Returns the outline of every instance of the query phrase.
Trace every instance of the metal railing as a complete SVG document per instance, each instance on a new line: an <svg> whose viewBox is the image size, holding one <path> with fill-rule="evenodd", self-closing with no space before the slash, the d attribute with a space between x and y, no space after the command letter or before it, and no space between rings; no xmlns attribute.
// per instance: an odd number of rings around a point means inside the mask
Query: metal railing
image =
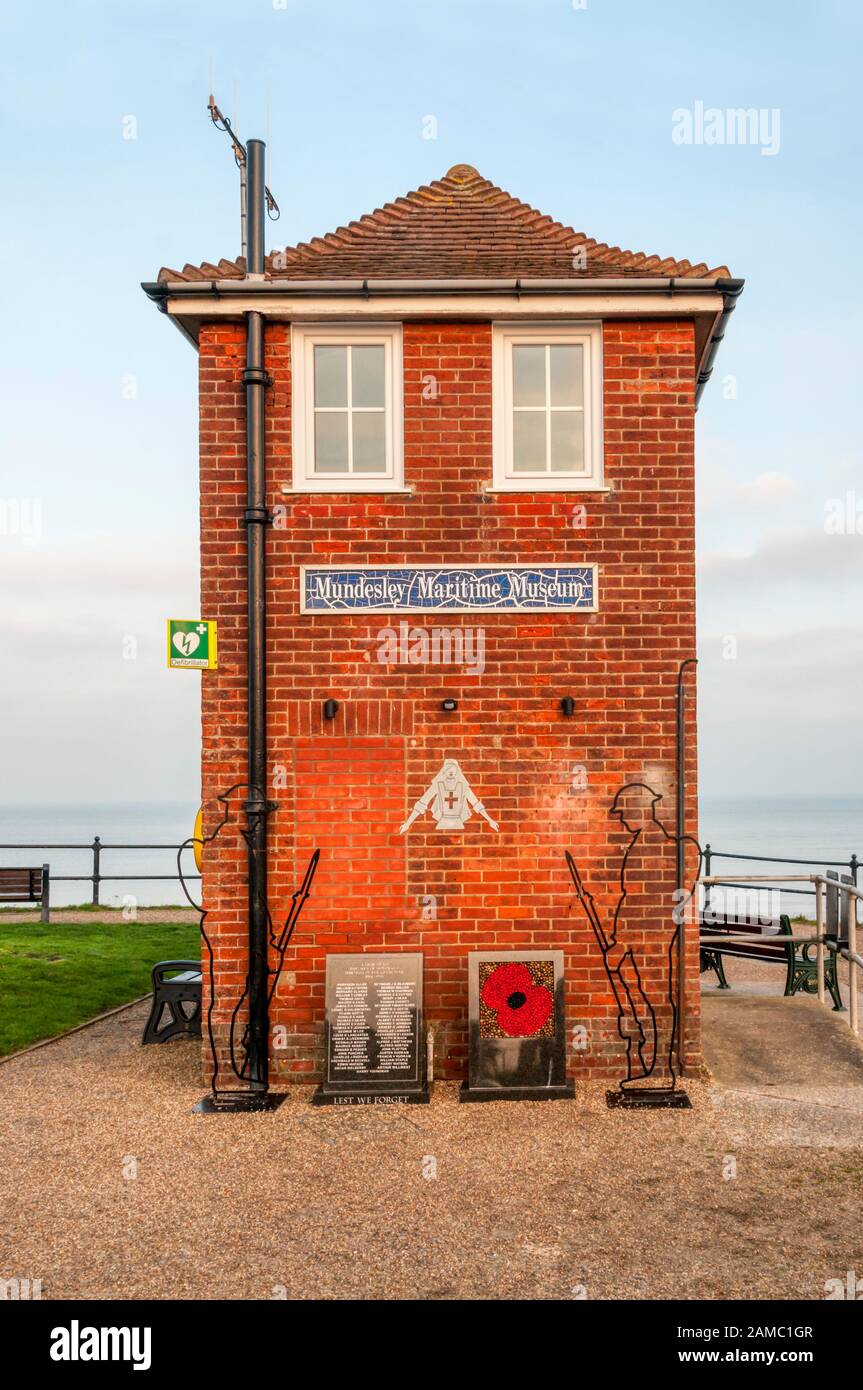
<svg viewBox="0 0 863 1390"><path fill-rule="evenodd" d="M831 868L849 870L854 887L858 882L858 873L861 863L854 852L848 860L836 861L814 856L805 859L731 852L715 850L708 842L703 850L704 879L710 878L713 861L719 859L776 864L802 865L811 866L816 864ZM786 888L779 891L802 896L815 897L815 889ZM744 887L745 883L722 879L723 887ZM779 882L794 882L794 875L781 880L777 878L772 881ZM752 882L752 878L748 876L747 881Z"/></svg>
<svg viewBox="0 0 863 1390"><path fill-rule="evenodd" d="M863 897L863 893L855 885L821 874L786 876L740 875L741 883L733 885L719 876L703 876L700 882L708 892L711 886L743 886L747 883L762 883L807 882L813 885L812 890L797 890L813 892L816 900L816 927L814 935L782 934L782 942L816 946L816 972L818 1000L822 1003L826 1002L824 963L827 950L849 962L849 1026L854 1036L859 1036L858 1011L858 977L855 968L863 969L863 959L857 951L857 916L856 905ZM856 909L841 913L847 933L847 940L833 933L828 936L825 909L825 896L828 890L847 894ZM764 933L736 933L726 935L710 932L710 945L719 944L764 943Z"/></svg>
<svg viewBox="0 0 863 1390"><path fill-rule="evenodd" d="M89 852L92 856L92 871L88 874L50 874L50 882L89 882L92 886L92 905L100 906L100 885L104 882L180 881L180 877L176 872L169 874L105 874L101 872L101 856L104 851L169 850L176 856L179 846L175 844L119 844L103 843L100 836L95 836L92 843L66 843L38 844L34 843L0 844L0 850L55 850ZM186 882L198 881L201 875L184 872L183 877ZM191 852L191 845L186 848Z"/></svg>

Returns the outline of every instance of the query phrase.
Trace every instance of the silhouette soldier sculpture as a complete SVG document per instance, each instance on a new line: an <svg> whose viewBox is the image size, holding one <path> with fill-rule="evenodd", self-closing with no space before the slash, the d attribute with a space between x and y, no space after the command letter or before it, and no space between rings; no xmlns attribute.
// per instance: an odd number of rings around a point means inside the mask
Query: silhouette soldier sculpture
<svg viewBox="0 0 863 1390"><path fill-rule="evenodd" d="M626 1074L617 1093L608 1093L612 1103L647 1105L689 1104L685 1094L677 1090L678 990L678 950L681 931L701 872L701 850L697 840L689 835L678 837L670 833L655 814L662 795L643 783L628 783L616 793L608 813L619 820L631 837L624 848L619 873L619 891L610 922L605 922L569 851L565 857L579 900L596 937L617 1008L619 1034L626 1044ZM686 883L676 891L668 888L668 897L655 919L645 918L644 893L656 890L656 885L676 885L677 844L685 846ZM649 958L653 963L653 979L660 959L666 975L665 985L651 1000L646 974ZM661 955L656 952L655 942L661 946Z"/></svg>

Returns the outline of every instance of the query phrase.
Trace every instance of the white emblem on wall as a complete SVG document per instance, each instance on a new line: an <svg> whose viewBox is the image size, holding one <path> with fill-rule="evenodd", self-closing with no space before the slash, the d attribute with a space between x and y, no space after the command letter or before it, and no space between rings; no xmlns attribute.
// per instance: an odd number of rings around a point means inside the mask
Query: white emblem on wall
<svg viewBox="0 0 863 1390"><path fill-rule="evenodd" d="M456 759L447 759L427 790L416 803L410 816L401 826L399 833L404 834L418 817L430 811L436 820L436 829L445 831L462 830L474 811L482 816L496 832L500 827L488 814L483 804L472 791Z"/></svg>

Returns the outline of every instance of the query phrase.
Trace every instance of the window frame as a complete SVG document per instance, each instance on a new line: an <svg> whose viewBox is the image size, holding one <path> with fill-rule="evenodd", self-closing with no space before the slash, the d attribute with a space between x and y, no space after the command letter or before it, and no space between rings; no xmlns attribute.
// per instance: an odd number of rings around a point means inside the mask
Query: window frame
<svg viewBox="0 0 863 1390"><path fill-rule="evenodd" d="M405 490L403 468L403 364L402 325L398 323L350 324L311 324L291 324L292 408L292 490L296 492L330 493L377 492L401 492ZM361 473L315 474L315 451L314 350L316 346L383 346L385 354L385 380L384 407L387 468L384 474Z"/></svg>
<svg viewBox="0 0 863 1390"><path fill-rule="evenodd" d="M602 327L598 321L558 321L548 323L513 321L493 323L492 351L493 441L493 490L511 492L588 492L607 491L604 480L603 434ZM583 350L584 376L583 409L585 470L579 473L554 472L534 473L515 472L513 468L513 347L517 345L580 345Z"/></svg>

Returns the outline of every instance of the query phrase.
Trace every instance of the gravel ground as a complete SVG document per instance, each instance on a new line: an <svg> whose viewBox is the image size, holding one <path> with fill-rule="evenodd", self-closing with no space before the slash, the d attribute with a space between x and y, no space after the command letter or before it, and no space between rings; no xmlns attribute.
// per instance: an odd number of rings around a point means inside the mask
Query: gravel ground
<svg viewBox="0 0 863 1390"><path fill-rule="evenodd" d="M825 1281L863 1268L859 1197L863 1168L863 1115L854 1103L840 1140L811 1113L796 1133L792 1100L784 1102L780 1124L772 1099L700 1082L687 1082L694 1111L620 1114L606 1109L604 1085L582 1083L574 1103L458 1105L455 1086L436 1084L431 1106L366 1110L311 1107L298 1087L279 1110L269 1115L199 1116L190 1112L201 1094L199 1045L189 1040L143 1049L138 1043L147 1005L138 1006L0 1068L0 1211L0 1277L41 1278L44 1298L294 1298L447 1299L670 1298L821 1299Z"/></svg>
<svg viewBox="0 0 863 1390"><path fill-rule="evenodd" d="M115 923L127 921L121 908L113 909L84 910L52 908L50 915L52 924L68 922L75 923L79 922L92 923L96 922ZM136 920L140 922L180 922L197 920L199 914L190 908L168 906L157 908L138 908ZM24 911L0 911L0 923L24 925L29 921L39 924L41 913L28 910Z"/></svg>

